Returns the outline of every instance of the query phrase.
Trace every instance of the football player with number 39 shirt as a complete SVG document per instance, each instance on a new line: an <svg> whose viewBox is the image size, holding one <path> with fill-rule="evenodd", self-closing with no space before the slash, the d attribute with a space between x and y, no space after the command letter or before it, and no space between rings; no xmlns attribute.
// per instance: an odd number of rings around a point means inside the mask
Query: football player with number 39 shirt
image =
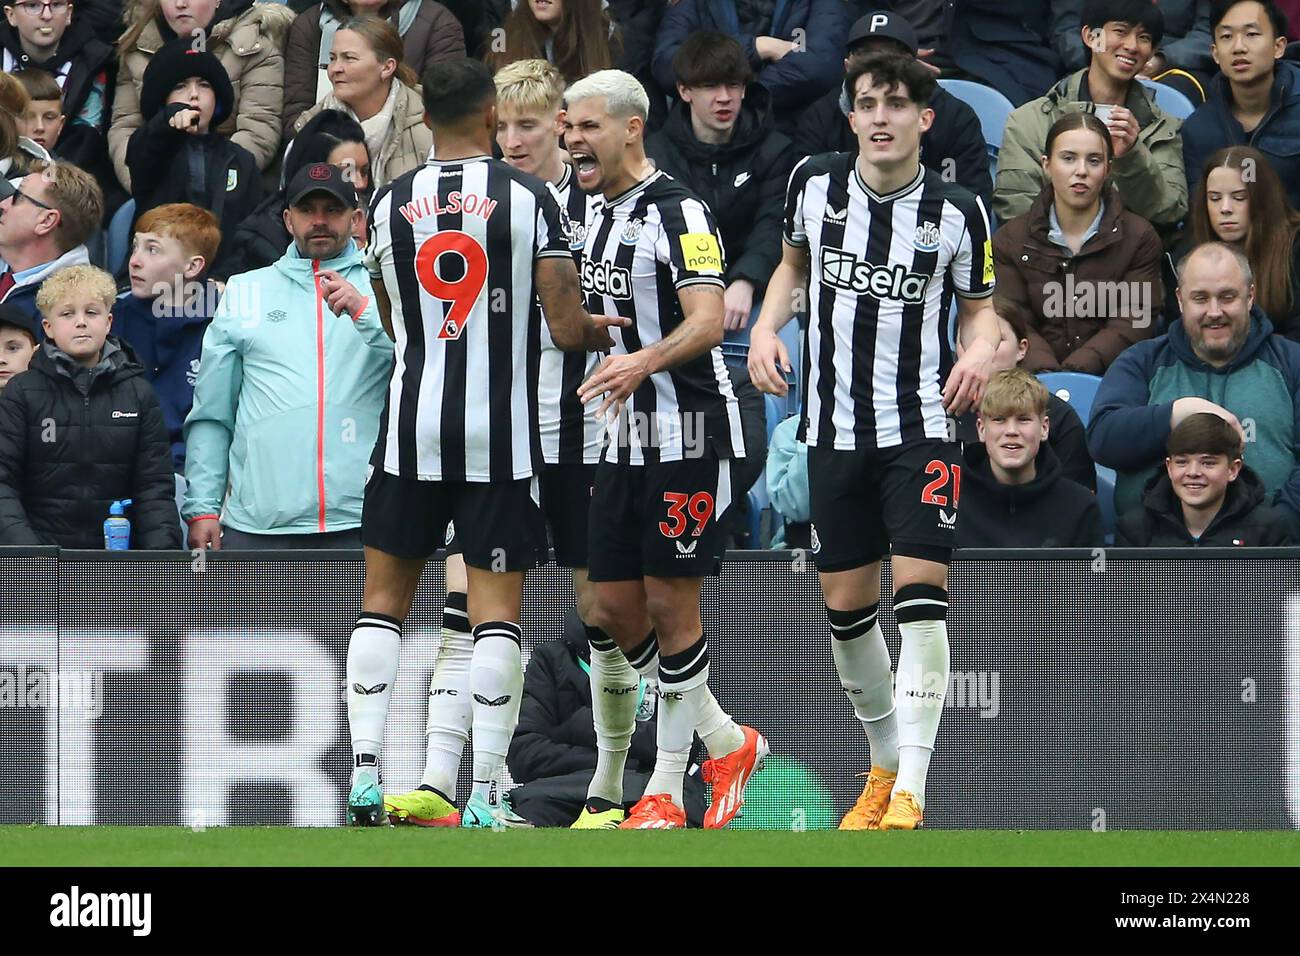
<svg viewBox="0 0 1300 956"><path fill-rule="evenodd" d="M947 441L947 415L960 415L980 400L1001 331L992 304L993 262L987 217L980 200L919 163L919 143L935 116L928 106L936 81L914 58L879 52L852 66L844 81L859 151L806 158L792 173L787 194L783 258L772 278L752 335L748 364L756 387L784 395L790 357L775 333L792 317L796 296L809 285L809 323L801 431L809 447L812 543L831 627L833 655L841 683L867 733L872 765L862 794L840 829L914 829L922 825L925 783L949 679L947 568L955 540L961 472L955 444ZM881 560L888 555L892 565L894 611L902 635L896 689L891 680L891 660L879 623ZM954 365L945 326L952 292L969 347Z"/></svg>
<svg viewBox="0 0 1300 956"><path fill-rule="evenodd" d="M712 758L704 764L704 778L713 783L713 801L703 820L706 828L723 828L741 808L746 784L769 750L758 731L738 725L723 711L708 688L709 658L700 612L702 577L716 572L724 542L719 520L733 500L730 463L745 454L738 406L720 350L723 333L723 253L713 215L697 196L646 161L643 138L649 100L642 86L626 72L605 69L578 81L566 91L565 138L581 190L602 194L586 227L581 276L588 309L631 318L631 325L614 331L615 348L578 391L583 401L601 399L600 415L612 411L603 459L597 467L590 520L589 575L593 592L593 620L589 622L598 764L577 829L663 829L685 826L681 791L694 735L698 732ZM625 818L622 803L623 766L636 715L634 694L596 692L598 673L617 664L621 652L642 676L660 683L656 766L643 797Z"/></svg>

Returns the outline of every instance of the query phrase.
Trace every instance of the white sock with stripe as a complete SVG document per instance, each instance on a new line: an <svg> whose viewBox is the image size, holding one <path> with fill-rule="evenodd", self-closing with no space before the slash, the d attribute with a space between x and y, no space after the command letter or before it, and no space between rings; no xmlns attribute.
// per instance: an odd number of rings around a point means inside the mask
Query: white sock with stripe
<svg viewBox="0 0 1300 956"><path fill-rule="evenodd" d="M426 730L426 761L422 785L434 788L451 801L455 802L460 764L469 736L472 720L472 706L470 672L473 653L473 639L470 632L464 592L448 592L444 608L441 641L430 684Z"/></svg>
<svg viewBox="0 0 1300 956"><path fill-rule="evenodd" d="M473 631L473 650L470 671L470 686L472 694L473 794L489 801L494 786L499 784L511 740L518 722L523 684L521 651L522 631L517 622L493 621L478 625Z"/></svg>
<svg viewBox="0 0 1300 956"><path fill-rule="evenodd" d="M707 645L702 637L684 652L660 656L659 677L659 702L657 720L657 754L655 768L645 790L646 795L666 793L679 808L683 808L683 782L696 729L699 724L699 707L696 690L702 686L707 691L708 667Z"/></svg>
<svg viewBox="0 0 1300 956"><path fill-rule="evenodd" d="M598 628L585 626L591 658L590 680L594 726L598 753L597 766L587 792L588 798L597 798L615 804L623 803L623 777L629 748L635 725L639 676L623 653L606 633Z"/></svg>
<svg viewBox="0 0 1300 956"><path fill-rule="evenodd" d="M947 590L932 585L912 584L899 589L893 602L902 637L896 693L898 711L899 769L895 789L912 793L920 806L924 807L926 777L942 715L949 677L949 646L945 620L948 603Z"/></svg>
<svg viewBox="0 0 1300 956"><path fill-rule="evenodd" d="M899 766L898 735L892 680L891 658L878 621L879 602L868 607L851 611L827 610L832 633L832 652L840 682L868 738L871 763L884 769L897 772Z"/></svg>
<svg viewBox="0 0 1300 956"><path fill-rule="evenodd" d="M382 751L388 707L399 666L402 628L401 622L387 615L363 611L358 617L349 641L346 664L348 719L355 767L363 765L374 765L378 771ZM360 760L364 755L374 760Z"/></svg>

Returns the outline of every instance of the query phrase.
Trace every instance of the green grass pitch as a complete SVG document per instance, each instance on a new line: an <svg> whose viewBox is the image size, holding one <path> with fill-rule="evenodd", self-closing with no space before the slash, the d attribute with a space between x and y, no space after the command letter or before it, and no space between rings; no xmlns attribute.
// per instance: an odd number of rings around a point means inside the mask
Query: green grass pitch
<svg viewBox="0 0 1300 956"><path fill-rule="evenodd" d="M486 866L766 866L1300 866L1300 832L1075 831L923 831L911 833L780 832L776 831L572 832L564 830L463 831L389 827L370 829L261 827L211 828L197 832L185 827L80 827L0 826L0 856L6 866L338 866L343 865Z"/></svg>

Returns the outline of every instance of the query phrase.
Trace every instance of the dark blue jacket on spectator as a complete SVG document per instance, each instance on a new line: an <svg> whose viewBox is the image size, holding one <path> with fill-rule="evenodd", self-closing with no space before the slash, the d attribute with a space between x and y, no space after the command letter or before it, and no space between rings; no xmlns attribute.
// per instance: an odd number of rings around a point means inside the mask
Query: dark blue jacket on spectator
<svg viewBox="0 0 1300 956"><path fill-rule="evenodd" d="M1016 106L1043 95L1067 72L1066 56L1082 45L1078 29L1079 0L955 0L948 10L947 55L958 68L1000 91ZM1077 27L1072 30L1068 27L1071 14Z"/></svg>
<svg viewBox="0 0 1300 956"><path fill-rule="evenodd" d="M1270 109L1253 132L1248 135L1231 111L1232 97L1230 85L1221 72L1212 79L1207 99L1182 125L1185 175L1189 184L1199 183L1206 160L1217 149L1237 145L1251 145L1267 156L1286 187L1292 206L1300 209L1300 65L1284 60L1276 61Z"/></svg>
<svg viewBox="0 0 1300 956"><path fill-rule="evenodd" d="M141 299L128 292L118 298L113 309L113 332L133 348L144 368L144 375L156 391L170 440L174 468L177 473L184 473L185 457L183 425L192 405L195 385L199 369L204 333L212 318L206 306L216 301L216 295L200 296L189 309L158 317L153 314L155 299Z"/></svg>
<svg viewBox="0 0 1300 956"><path fill-rule="evenodd" d="M682 0L666 9L656 42L652 65L655 79L666 92L677 89L672 59L689 34L700 31L715 31L735 37L745 49L757 81L768 89L779 128L790 128L798 118L796 111L818 99L840 81L848 26L854 8L840 0L776 0L770 36L789 41L802 39L807 49L791 52L777 62L767 63L758 56L753 35L742 34L734 0Z"/></svg>
<svg viewBox="0 0 1300 956"><path fill-rule="evenodd" d="M1132 345L1109 366L1095 397L1087 432L1089 450L1097 463L1117 470L1115 511L1122 515L1140 506L1144 484L1161 468L1170 431L1173 402L1182 397L1201 397L1234 413L1248 433L1243 459L1259 476L1269 494L1269 503L1280 505L1295 528L1300 526L1300 346L1276 334L1268 318L1257 304L1251 310L1251 325L1246 341L1229 364L1215 369L1196 356L1182 322L1172 323L1167 334Z"/></svg>

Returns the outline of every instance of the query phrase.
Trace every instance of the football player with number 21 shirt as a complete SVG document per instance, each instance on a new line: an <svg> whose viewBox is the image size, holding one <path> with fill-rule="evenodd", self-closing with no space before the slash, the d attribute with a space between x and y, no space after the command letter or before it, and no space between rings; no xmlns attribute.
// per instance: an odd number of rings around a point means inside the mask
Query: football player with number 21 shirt
<svg viewBox="0 0 1300 956"><path fill-rule="evenodd" d="M697 196L646 161L643 138L649 100L639 82L626 72L604 69L581 79L566 91L565 140L582 190L603 195L586 226L581 273L587 308L631 318L631 325L612 331L616 346L578 391L582 401L601 400L600 415L613 411L593 488L588 554L594 606L589 624L598 766L575 829L666 829L686 826L681 793L695 732L712 757L703 766L704 779L713 783L713 800L703 820L706 828L723 828L741 808L746 784L769 750L759 732L735 723L708 690L709 658L700 609L702 578L716 572L724 541L719 520L732 502L730 462L745 455L739 409L720 350L723 333L723 254L713 214ZM621 652L644 678L659 680L656 766L643 796L625 817L622 789L623 767L635 721L635 695L597 692L598 677Z"/></svg>
<svg viewBox="0 0 1300 956"><path fill-rule="evenodd" d="M1001 331L991 304L994 268L987 217L979 199L919 163L920 137L932 125L935 79L915 58L880 52L853 66L844 82L859 150L810 157L794 168L787 192L783 258L773 275L752 334L748 365L757 388L784 395L790 359L776 333L792 317L797 293L807 284L809 322L801 435L807 443L814 555L827 608L837 673L868 739L872 765L862 794L840 829L914 829L922 825L925 783L949 679L947 569L955 539L961 472L955 444L947 442L947 415L959 416L980 400ZM895 688L891 679L891 660L879 623L881 559L891 559L894 611L902 635ZM945 327L952 292L969 347L954 366Z"/></svg>
<svg viewBox="0 0 1300 956"><path fill-rule="evenodd" d="M427 559L442 544L449 521L454 520L466 564L468 616L474 638L470 666L474 783L469 802L486 809L473 815L480 826L492 825L492 804L518 717L522 687L520 612L524 572L545 553L545 531L538 500L537 367L541 319L533 301L538 298L556 348L591 352L613 346L607 328L627 320L591 316L582 308L577 270L554 188L490 156L498 122L495 83L485 64L464 58L433 63L422 79L425 122L433 129L435 149L424 165L390 182L373 200L367 259L380 316L395 338L395 363L365 492L362 527L366 569L362 609L351 635L346 662L348 706L354 769L347 809L349 823L374 826L388 819L379 778L386 712L398 669L402 630Z"/></svg>

